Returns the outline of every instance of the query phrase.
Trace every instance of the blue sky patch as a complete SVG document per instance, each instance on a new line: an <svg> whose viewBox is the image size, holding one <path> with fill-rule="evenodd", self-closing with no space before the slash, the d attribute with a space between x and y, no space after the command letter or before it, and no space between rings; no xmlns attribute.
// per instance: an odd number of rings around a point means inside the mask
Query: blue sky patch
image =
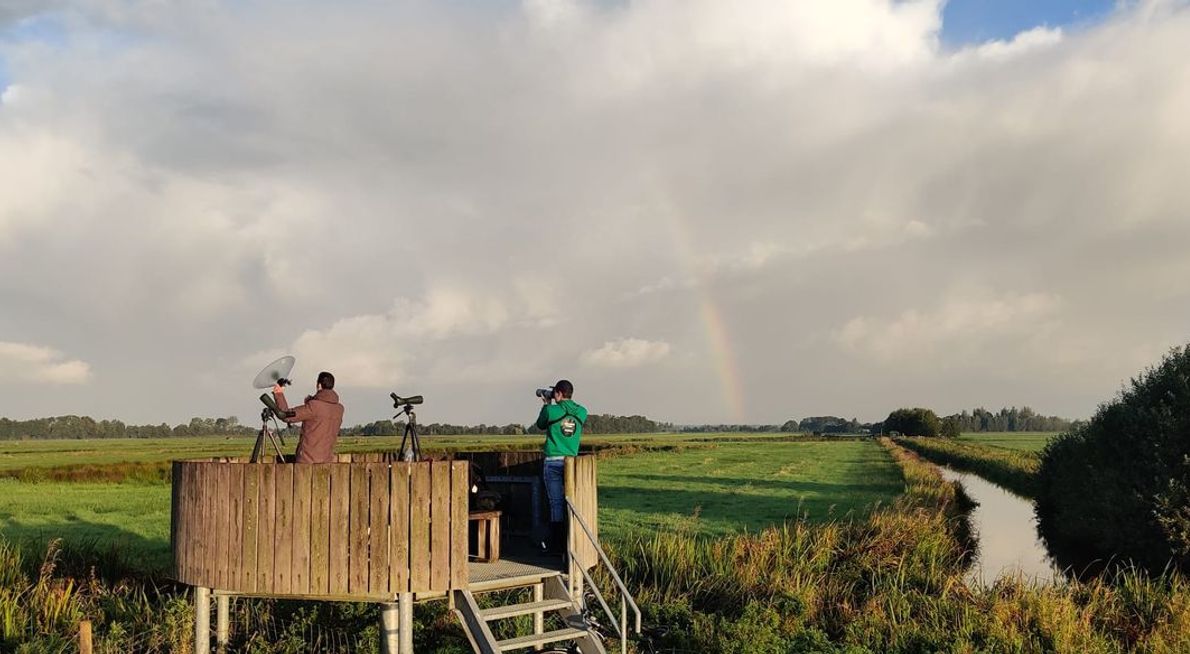
<svg viewBox="0 0 1190 654"><path fill-rule="evenodd" d="M1068 28L1096 22L1113 12L1117 0L949 0L943 12L943 26L941 38L944 44L955 47L992 40L1009 40L1018 33L1040 26Z"/></svg>

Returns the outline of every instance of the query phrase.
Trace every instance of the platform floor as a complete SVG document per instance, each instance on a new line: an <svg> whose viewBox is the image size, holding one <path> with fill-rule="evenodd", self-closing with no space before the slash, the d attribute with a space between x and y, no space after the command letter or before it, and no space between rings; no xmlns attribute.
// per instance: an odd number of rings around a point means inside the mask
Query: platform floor
<svg viewBox="0 0 1190 654"><path fill-rule="evenodd" d="M475 585L536 576L538 577L564 572L564 560L560 557L535 557L520 556L506 558L490 563L468 562L469 583Z"/></svg>

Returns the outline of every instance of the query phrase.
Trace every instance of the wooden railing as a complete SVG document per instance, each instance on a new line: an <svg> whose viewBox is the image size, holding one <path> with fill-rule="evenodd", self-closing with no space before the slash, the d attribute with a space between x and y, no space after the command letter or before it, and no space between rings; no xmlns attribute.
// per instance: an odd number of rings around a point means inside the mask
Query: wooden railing
<svg viewBox="0 0 1190 654"><path fill-rule="evenodd" d="M172 539L176 579L191 585L251 595L390 600L402 592L434 593L467 587L467 559L469 470L466 461L384 462L382 456L358 456L365 461L324 464L254 464L235 459L174 462Z"/></svg>

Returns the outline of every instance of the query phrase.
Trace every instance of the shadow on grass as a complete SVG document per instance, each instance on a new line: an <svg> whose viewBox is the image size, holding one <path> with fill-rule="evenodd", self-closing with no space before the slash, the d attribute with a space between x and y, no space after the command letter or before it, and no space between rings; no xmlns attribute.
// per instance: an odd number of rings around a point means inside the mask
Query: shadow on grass
<svg viewBox="0 0 1190 654"><path fill-rule="evenodd" d="M825 493L840 496L852 494L876 494L887 495L890 499L900 493L902 486L901 478L890 475L887 481L878 483L830 482L815 482L796 480L785 480L727 477L693 477L686 475L637 474L617 474L614 479L605 480L600 486L622 480L639 480L647 482L669 482L685 484L715 485L729 487L769 488L787 491L794 494L805 493ZM641 492L656 492L652 489L641 488Z"/></svg>
<svg viewBox="0 0 1190 654"><path fill-rule="evenodd" d="M172 566L172 554L168 540L148 538L113 525L70 519L63 523L50 526L25 524L8 516L3 516L7 524L0 533L7 541L20 548L26 561L42 562L51 541L59 540L58 569L67 576L82 577L94 576L106 582L151 578L164 580L170 573Z"/></svg>
<svg viewBox="0 0 1190 654"><path fill-rule="evenodd" d="M601 508L640 514L644 520L631 520L645 524L660 524L674 518L691 519L697 517L715 532L742 529L753 531L802 516L815 521L844 518L850 515L866 515L867 509L882 500L891 500L896 493L873 493L857 496L853 493L841 492L854 487L844 484L826 484L811 482L794 482L782 486L790 495L707 490L650 489L604 482L600 487L599 500Z"/></svg>

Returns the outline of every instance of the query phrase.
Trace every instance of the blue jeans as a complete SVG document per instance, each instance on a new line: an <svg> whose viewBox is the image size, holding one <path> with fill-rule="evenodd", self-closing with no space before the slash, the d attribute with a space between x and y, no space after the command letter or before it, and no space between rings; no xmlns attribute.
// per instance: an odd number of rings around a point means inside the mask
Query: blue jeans
<svg viewBox="0 0 1190 654"><path fill-rule="evenodd" d="M551 522L563 522L565 514L564 460L545 460L543 468L543 479L549 504Z"/></svg>

